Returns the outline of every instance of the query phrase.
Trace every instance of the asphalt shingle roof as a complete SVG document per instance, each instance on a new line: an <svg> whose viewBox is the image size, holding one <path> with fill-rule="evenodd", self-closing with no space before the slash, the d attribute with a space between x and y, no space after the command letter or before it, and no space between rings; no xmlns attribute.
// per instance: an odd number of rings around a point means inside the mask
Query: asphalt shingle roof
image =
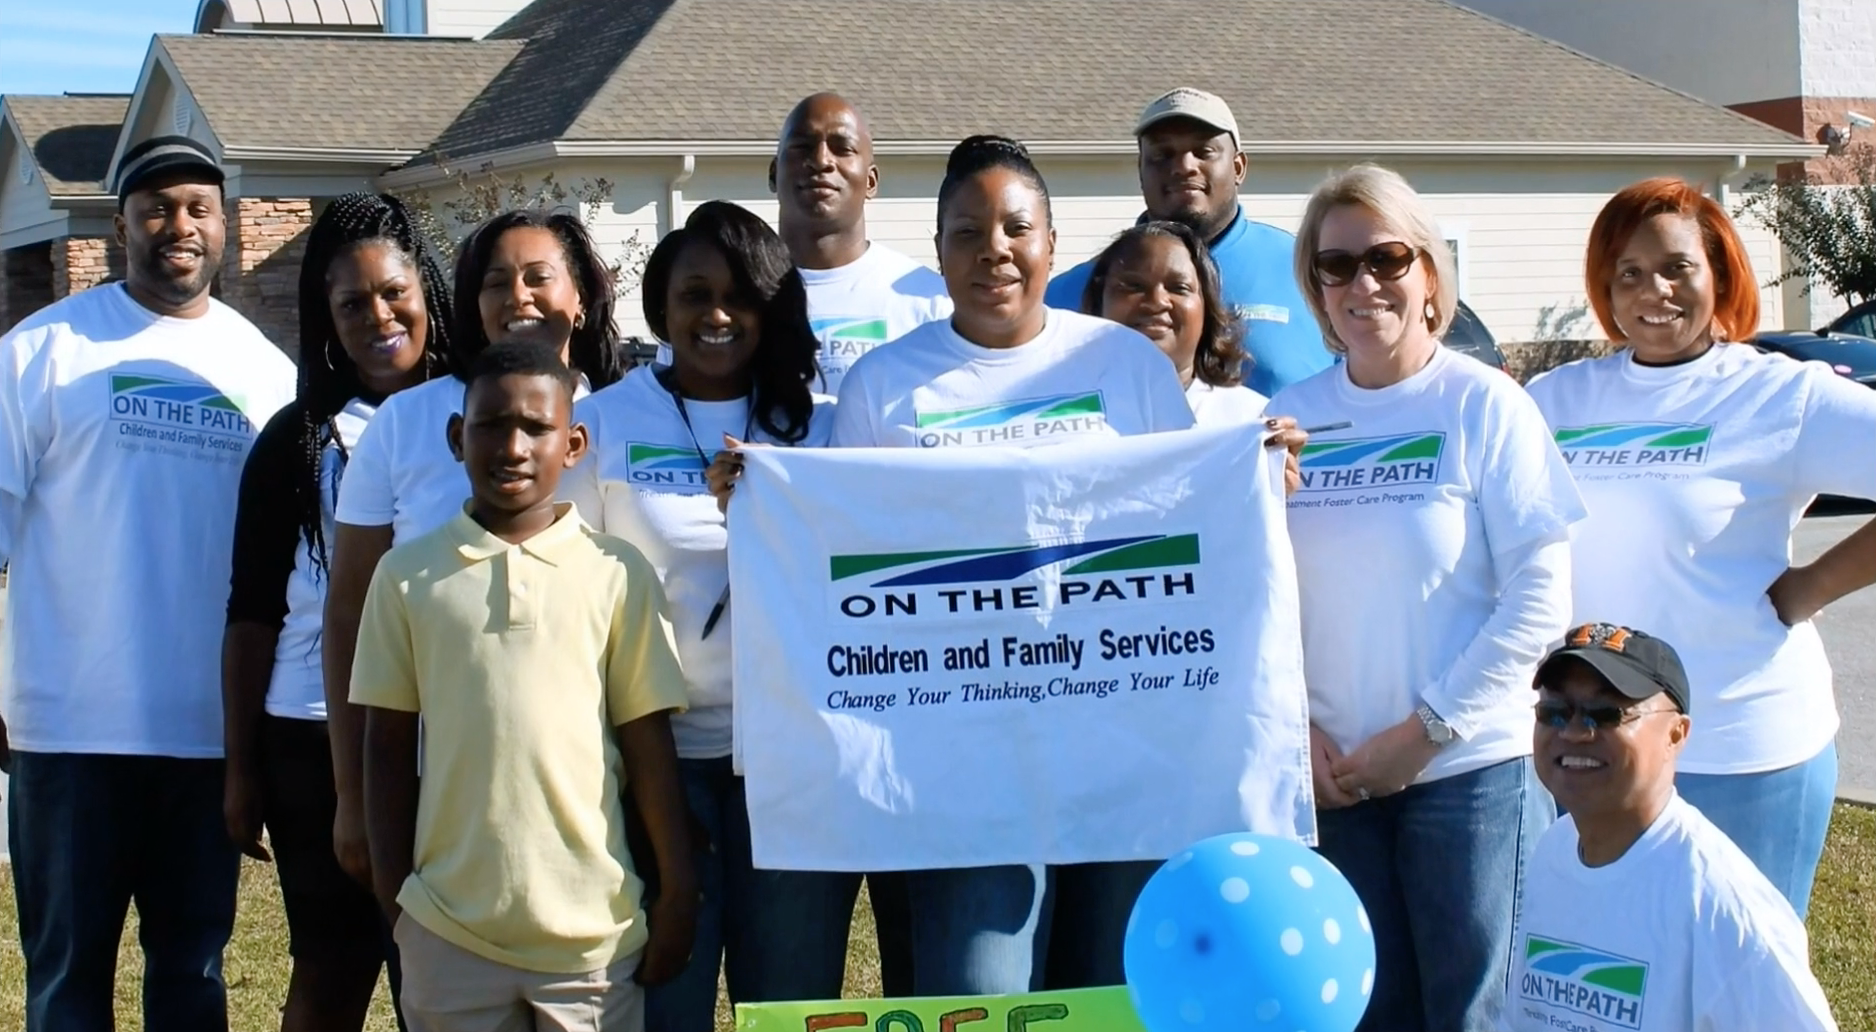
<svg viewBox="0 0 1876 1032"><path fill-rule="evenodd" d="M223 146L421 150L464 110L521 48L519 42L466 42L360 35L335 37L168 35L158 37Z"/></svg>
<svg viewBox="0 0 1876 1032"><path fill-rule="evenodd" d="M49 192L56 197L105 193L102 185L130 99L128 95L7 95L3 103L28 142L34 162Z"/></svg>
<svg viewBox="0 0 1876 1032"><path fill-rule="evenodd" d="M224 144L427 150L449 161L549 141L752 141L772 139L795 100L819 89L839 90L863 108L879 140L949 141L988 130L1030 141L1127 141L1144 102L1176 84L1219 92L1233 106L1246 142L1708 145L1718 147L1789 146L1803 141L1744 116L1716 107L1443 0L819 0L536 0L481 42L374 37L159 36Z"/></svg>
<svg viewBox="0 0 1876 1032"><path fill-rule="evenodd" d="M535 104L553 117L532 118L519 80L502 103L485 103L453 124L445 140L459 153L546 140L770 139L795 99L821 88L842 91L862 107L879 139L949 140L990 130L1032 141L1127 140L1144 103L1174 85L1191 84L1217 92L1231 102L1246 141L1405 141L1781 145L1797 139L1444 0L967 0L623 0L539 0L497 32L531 42L509 72L578 69Z"/></svg>

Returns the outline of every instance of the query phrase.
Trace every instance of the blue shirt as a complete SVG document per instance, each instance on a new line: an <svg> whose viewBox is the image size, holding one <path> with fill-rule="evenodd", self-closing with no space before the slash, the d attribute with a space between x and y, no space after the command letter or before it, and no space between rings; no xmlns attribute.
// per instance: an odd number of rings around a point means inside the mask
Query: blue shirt
<svg viewBox="0 0 1876 1032"><path fill-rule="evenodd" d="M1241 211L1228 229L1211 244L1210 252L1220 271L1224 297L1244 321L1247 350L1252 361L1245 385L1267 396L1333 365L1336 357L1325 347L1319 329L1293 276L1294 234L1247 218ZM1050 306L1079 311L1093 259L1059 274L1049 285L1045 302Z"/></svg>

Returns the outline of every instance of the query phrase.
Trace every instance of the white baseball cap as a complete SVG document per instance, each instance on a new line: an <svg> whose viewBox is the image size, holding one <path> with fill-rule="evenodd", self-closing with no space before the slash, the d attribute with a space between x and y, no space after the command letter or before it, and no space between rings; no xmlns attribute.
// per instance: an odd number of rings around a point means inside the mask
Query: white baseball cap
<svg viewBox="0 0 1876 1032"><path fill-rule="evenodd" d="M1149 127L1171 118L1188 118L1229 134L1235 147L1241 149L1241 139L1237 123L1227 103L1217 95L1190 87L1180 87L1169 91L1149 103L1143 112L1135 128L1135 136L1143 134Z"/></svg>

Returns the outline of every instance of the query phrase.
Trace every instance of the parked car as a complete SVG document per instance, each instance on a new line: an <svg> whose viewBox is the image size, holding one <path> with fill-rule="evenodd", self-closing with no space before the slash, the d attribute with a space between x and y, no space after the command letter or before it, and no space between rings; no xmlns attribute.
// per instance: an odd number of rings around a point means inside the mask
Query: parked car
<svg viewBox="0 0 1876 1032"><path fill-rule="evenodd" d="M1458 304L1454 320L1444 337L1443 342L1449 348L1469 355L1484 363L1509 373L1509 368L1494 336L1467 304L1462 299Z"/></svg>
<svg viewBox="0 0 1876 1032"><path fill-rule="evenodd" d="M1854 334L1870 338L1876 338L1876 300L1869 300L1855 306L1825 327L1828 331Z"/></svg>
<svg viewBox="0 0 1876 1032"><path fill-rule="evenodd" d="M1799 360L1825 362L1839 374L1876 389L1876 338L1846 332L1801 330L1756 334L1750 342L1762 351L1786 355Z"/></svg>

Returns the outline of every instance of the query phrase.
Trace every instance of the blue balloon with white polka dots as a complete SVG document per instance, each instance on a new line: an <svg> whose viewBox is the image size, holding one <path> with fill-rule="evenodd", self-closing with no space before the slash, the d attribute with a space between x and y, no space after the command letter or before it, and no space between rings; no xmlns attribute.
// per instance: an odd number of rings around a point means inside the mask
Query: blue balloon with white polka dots
<svg viewBox="0 0 1876 1032"><path fill-rule="evenodd" d="M1351 885L1334 866L1297 841L1244 832L1208 838L1167 861L1150 879L1132 911L1124 944L1124 970L1134 1006L1148 1032L1351 1032L1360 1020L1373 989L1376 955L1370 922Z"/></svg>

